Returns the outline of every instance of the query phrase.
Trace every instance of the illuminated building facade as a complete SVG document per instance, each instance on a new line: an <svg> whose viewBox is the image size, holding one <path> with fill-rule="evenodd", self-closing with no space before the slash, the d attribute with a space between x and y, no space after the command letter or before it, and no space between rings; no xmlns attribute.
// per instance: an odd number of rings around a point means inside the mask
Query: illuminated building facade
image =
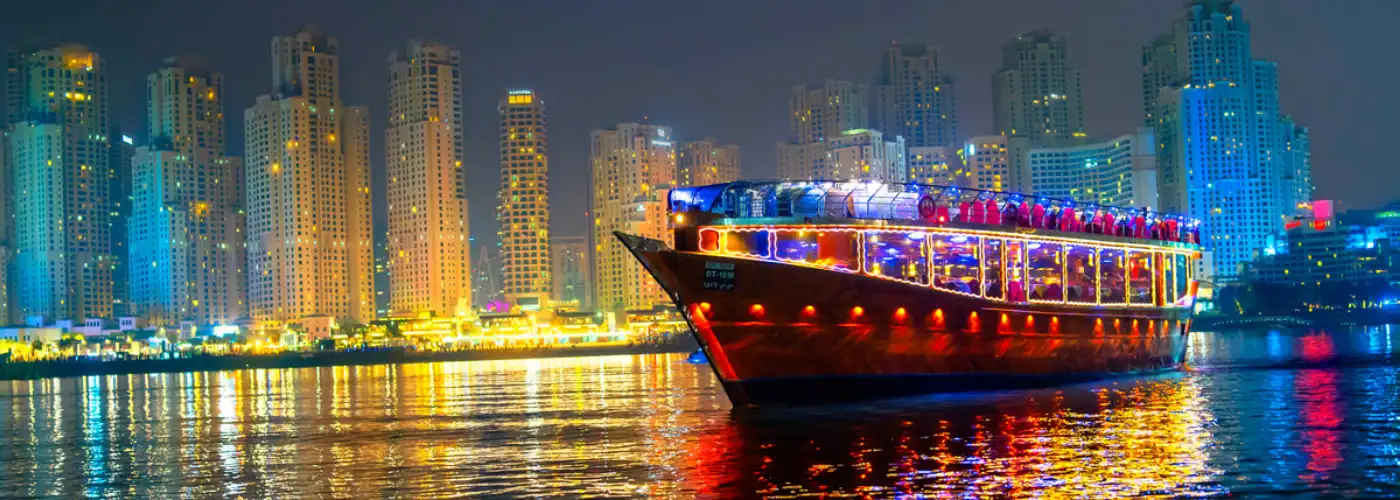
<svg viewBox="0 0 1400 500"><path fill-rule="evenodd" d="M959 140L957 128L954 81L942 66L938 49L934 46L911 44L893 44L883 51L879 73L874 90L873 120L870 125L888 135L903 137L908 147L924 147L935 146L956 147Z"/></svg>
<svg viewBox="0 0 1400 500"><path fill-rule="evenodd" d="M529 307L543 306L551 299L553 283L550 244L550 231L547 118L545 104L532 90L509 90L506 98L500 102L500 183L497 212L504 296L507 302Z"/></svg>
<svg viewBox="0 0 1400 500"><path fill-rule="evenodd" d="M553 299L558 302L573 302L581 309L587 310L592 308L591 292L592 288L590 275L592 268L589 258L590 254L586 237L576 236L574 237L554 237L551 242L552 258L554 270L553 279Z"/></svg>
<svg viewBox="0 0 1400 500"><path fill-rule="evenodd" d="M877 131L862 129L847 130L841 135L828 138L822 142L801 145L780 144L778 148L778 173L780 178L799 180L881 180L895 182L904 181L908 173L904 139L897 136L889 136Z"/></svg>
<svg viewBox="0 0 1400 500"><path fill-rule="evenodd" d="M993 118L994 128L1001 135L1022 135L1035 139L1057 139L1064 140L1084 135L1084 115L1079 71L1068 64L1066 39L1047 30L1037 30L1019 35L1002 46L1002 65L992 78L994 113Z"/></svg>
<svg viewBox="0 0 1400 500"><path fill-rule="evenodd" d="M131 313L152 325L168 326L191 320L199 324L232 324L246 314L246 251L242 158L227 156L225 146L224 79L196 60L173 57L147 78L149 145L136 148L132 170L132 215L129 227L129 259L131 274Z"/></svg>
<svg viewBox="0 0 1400 500"><path fill-rule="evenodd" d="M678 182L680 186L697 186L731 182L739 179L740 165L740 151L737 145L720 145L715 138L706 138L702 140L684 143L680 148Z"/></svg>
<svg viewBox="0 0 1400 500"><path fill-rule="evenodd" d="M320 314L362 323L373 317L372 256L370 222L368 109L344 105L340 98L338 45L336 40L307 27L291 35L273 38L273 94L258 97L254 106L245 111L249 300L250 317L265 323L285 323Z"/></svg>
<svg viewBox="0 0 1400 500"><path fill-rule="evenodd" d="M388 62L389 121L386 137L387 192L388 200L389 309L392 316L420 315L455 316L466 314L471 308L470 251L468 239L467 200L462 196L463 154L460 55L457 50L437 43L410 42L403 51L392 53Z"/></svg>
<svg viewBox="0 0 1400 500"><path fill-rule="evenodd" d="M941 146L931 146L929 147L910 147L906 157L909 173L908 181L916 183L946 185L966 185L966 172L963 167L960 151L956 148Z"/></svg>
<svg viewBox="0 0 1400 500"><path fill-rule="evenodd" d="M96 53L76 44L55 47L9 55L7 71L8 143L7 148L9 183L12 191L13 245L11 293L16 318L39 317L45 320L111 317L113 300L112 253L109 192L110 130L107 113L107 89L105 61Z"/></svg>
<svg viewBox="0 0 1400 500"><path fill-rule="evenodd" d="M1080 146L1032 149L1028 155L1032 184L1032 192L1036 195L1102 205L1156 208L1157 196L1154 145L1151 129L1143 128L1136 134L1121 135L1108 140Z"/></svg>
<svg viewBox="0 0 1400 500"><path fill-rule="evenodd" d="M967 170L966 186L984 190L1003 191L1009 189L1010 168L1007 137L999 135L977 136L967 140L962 151L962 158Z"/></svg>
<svg viewBox="0 0 1400 500"><path fill-rule="evenodd" d="M591 136L592 180L592 225L594 294L595 306L598 310L618 312L630 309L642 309L669 303L669 299L650 275L612 235L615 230L670 243L667 215L667 194L674 184L676 171L676 150L670 128L653 124L623 123L611 129L594 131Z"/></svg>
<svg viewBox="0 0 1400 500"><path fill-rule="evenodd" d="M1276 64L1251 58L1250 26L1240 8L1229 0L1191 0L1173 23L1172 34L1156 39L1143 50L1145 116L1154 128L1157 141L1159 200L1163 211L1186 213L1202 219L1204 247L1213 252L1217 280L1228 281L1238 280L1244 264L1252 260L1284 218L1292 216L1303 193L1311 194L1311 187L1298 181L1312 176L1298 171L1305 163L1307 143L1279 112Z"/></svg>
<svg viewBox="0 0 1400 500"><path fill-rule="evenodd" d="M1252 263L1250 276L1254 281L1304 287L1316 287L1341 282L1357 284L1373 284L1390 283L1400 277L1400 258L1396 257L1395 246L1396 242L1381 223L1383 212L1376 215L1376 219L1363 224L1349 224L1332 212L1332 202L1318 200L1316 209L1285 223L1283 236L1268 247L1265 253Z"/></svg>
<svg viewBox="0 0 1400 500"><path fill-rule="evenodd" d="M819 86L808 86L802 85L793 87L789 104L790 114L791 144L807 144L821 142L840 135L847 130L864 128L869 120L868 87L845 81L828 80Z"/></svg>

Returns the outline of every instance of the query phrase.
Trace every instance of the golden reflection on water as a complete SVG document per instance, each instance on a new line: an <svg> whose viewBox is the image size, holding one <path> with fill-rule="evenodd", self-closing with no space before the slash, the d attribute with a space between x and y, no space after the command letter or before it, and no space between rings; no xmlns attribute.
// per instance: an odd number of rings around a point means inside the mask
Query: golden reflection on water
<svg viewBox="0 0 1400 500"><path fill-rule="evenodd" d="M221 496L278 497L313 495L337 497L423 496L486 492L538 495L560 490L611 495L662 494L707 489L705 473L687 475L686 463L707 428L728 417L729 406L706 369L682 363L670 356L645 355L586 358L113 376L0 383L0 491L28 496Z"/></svg>

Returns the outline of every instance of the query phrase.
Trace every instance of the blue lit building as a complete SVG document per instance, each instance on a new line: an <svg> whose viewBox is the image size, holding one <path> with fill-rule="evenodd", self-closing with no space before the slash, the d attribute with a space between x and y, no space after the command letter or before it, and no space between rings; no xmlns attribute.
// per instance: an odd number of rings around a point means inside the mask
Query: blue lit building
<svg viewBox="0 0 1400 500"><path fill-rule="evenodd" d="M1330 202L1318 202L1328 208L1286 222L1284 232L1277 238L1272 238L1263 255L1252 264L1249 275L1251 281L1305 287L1319 287L1330 284L1345 283L1360 285L1393 283L1400 279L1400 259L1396 251L1398 241L1388 232L1386 211L1378 212L1373 220L1350 220L1345 216L1339 217L1332 215Z"/></svg>
<svg viewBox="0 0 1400 500"><path fill-rule="evenodd" d="M1157 166L1160 209L1164 211L1187 213L1203 220L1202 238L1206 249L1213 253L1216 280L1226 282L1239 279L1244 265L1249 262L1312 192L1306 130L1279 114L1276 64L1251 57L1250 28L1239 7L1228 0L1189 0L1170 33L1156 39L1143 49L1144 115L1148 125L1154 127L1157 140Z"/></svg>
<svg viewBox="0 0 1400 500"><path fill-rule="evenodd" d="M33 51L11 53L6 65L8 142L5 155L13 199L12 280L8 291L13 300L12 316L48 322L60 319L98 319L112 316L114 259L112 249L110 217L115 208L109 204L110 148L105 61L99 54L79 45L62 45Z"/></svg>

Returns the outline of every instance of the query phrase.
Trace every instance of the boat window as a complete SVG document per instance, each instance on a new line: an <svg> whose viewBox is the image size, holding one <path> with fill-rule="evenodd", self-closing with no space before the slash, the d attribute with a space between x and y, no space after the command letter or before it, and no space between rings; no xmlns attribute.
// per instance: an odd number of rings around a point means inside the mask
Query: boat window
<svg viewBox="0 0 1400 500"><path fill-rule="evenodd" d="M1032 301L1063 302L1064 298L1063 283L1063 264L1062 245L1055 243L1038 242L1032 241L1027 244L1027 270L1030 286L1029 297Z"/></svg>
<svg viewBox="0 0 1400 500"><path fill-rule="evenodd" d="M815 264L818 260L818 231L798 230L777 230L775 234L775 257L780 260Z"/></svg>
<svg viewBox="0 0 1400 500"><path fill-rule="evenodd" d="M1152 292L1153 276L1151 265L1152 252L1128 251L1128 281L1129 303L1137 305L1153 305L1153 296Z"/></svg>
<svg viewBox="0 0 1400 500"><path fill-rule="evenodd" d="M1099 265L1100 279L1099 283L1100 303L1105 304L1126 304L1126 284L1124 270L1124 251L1120 249L1104 248L1099 250Z"/></svg>
<svg viewBox="0 0 1400 500"><path fill-rule="evenodd" d="M1005 284L1003 280L1004 271L1002 265L1003 258L1002 253L1003 241L996 239L984 239L982 247L983 296L987 298L1000 299L1004 297Z"/></svg>
<svg viewBox="0 0 1400 500"><path fill-rule="evenodd" d="M958 234L934 234L931 239L933 246L932 252L935 262L935 282L937 287L961 293L977 294L981 287L980 273L981 269L978 257L979 241L977 237Z"/></svg>
<svg viewBox="0 0 1400 500"><path fill-rule="evenodd" d="M927 285L929 272L925 250L926 234L919 232L898 232L870 231L865 233L865 266L868 274L877 275L917 284Z"/></svg>
<svg viewBox="0 0 1400 500"><path fill-rule="evenodd" d="M721 231L711 228L703 228L699 230L699 247L700 251L710 253L718 252L720 243L721 235Z"/></svg>
<svg viewBox="0 0 1400 500"><path fill-rule="evenodd" d="M857 232L842 231L783 230L776 232L775 238L778 258L784 260L805 263L828 268L844 270L859 270L859 236Z"/></svg>
<svg viewBox="0 0 1400 500"><path fill-rule="evenodd" d="M725 253L729 254L762 257L770 256L769 239L769 234L768 230L750 231L741 231L733 230L724 232L723 241Z"/></svg>
<svg viewBox="0 0 1400 500"><path fill-rule="evenodd" d="M1096 248L1084 246L1070 246L1067 252L1066 274L1065 278L1066 284L1065 295L1067 302L1092 304L1096 302L1097 289L1097 259L1095 253Z"/></svg>
<svg viewBox="0 0 1400 500"><path fill-rule="evenodd" d="M1189 259L1184 255L1175 255L1174 257L1176 272L1174 279L1176 284L1175 289L1176 299L1180 300L1188 295L1189 291L1189 272L1190 274Z"/></svg>
<svg viewBox="0 0 1400 500"><path fill-rule="evenodd" d="M1025 302L1027 298L1025 271L1025 242L1018 240L1010 240L1005 243L1006 247L1004 256L1005 266L1006 294L1007 300L1014 302Z"/></svg>
<svg viewBox="0 0 1400 500"><path fill-rule="evenodd" d="M1156 261L1161 267L1161 282L1159 294L1162 299L1162 303L1168 305L1174 302L1176 296L1175 291L1175 280L1176 266L1171 254L1158 254Z"/></svg>

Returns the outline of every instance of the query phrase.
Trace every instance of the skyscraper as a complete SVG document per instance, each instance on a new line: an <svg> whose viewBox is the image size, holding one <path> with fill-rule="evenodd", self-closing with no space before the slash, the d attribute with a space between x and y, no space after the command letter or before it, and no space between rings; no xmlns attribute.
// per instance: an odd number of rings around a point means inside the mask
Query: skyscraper
<svg viewBox="0 0 1400 500"><path fill-rule="evenodd" d="M114 126L110 133L110 142L107 185L108 189L108 200L111 206L109 231L111 240L113 261L112 271L113 287L113 314L118 317L131 315L130 294L129 239L128 234L129 221L132 214L132 164L136 148L134 139Z"/></svg>
<svg viewBox="0 0 1400 500"><path fill-rule="evenodd" d="M902 136L908 147L948 146L957 148L960 138L957 127L954 80L941 63L938 48L926 45L892 44L883 51L879 73L875 84L871 126L889 136Z"/></svg>
<svg viewBox="0 0 1400 500"><path fill-rule="evenodd" d="M868 96L868 87L845 81L826 80L821 86L808 86L802 85L793 87L789 105L790 111L790 124L792 135L789 142L793 144L807 144L821 142L829 138L838 136L847 130L864 128L869 119Z"/></svg>
<svg viewBox="0 0 1400 500"><path fill-rule="evenodd" d="M390 258L389 299L391 315L400 316L430 313L439 316L465 315L471 308L470 252L468 239L467 202L460 189L463 163L462 116L460 56L456 50L441 44L414 41L408 44L403 51L391 54L388 63L389 122L386 137L389 254Z"/></svg>
<svg viewBox="0 0 1400 500"><path fill-rule="evenodd" d="M1084 134L1083 99L1079 71L1070 66L1067 59L1067 44L1065 38L1046 30L1037 30L1019 35L1002 46L1002 65L992 78L994 113L993 118L995 131L1003 135L1023 135L1034 139L1066 140Z"/></svg>
<svg viewBox="0 0 1400 500"><path fill-rule="evenodd" d="M613 236L615 230L670 243L666 205L668 192L674 184L676 172L676 153L670 128L653 124L623 123L611 129L593 131L591 135L592 179L592 225L594 296L595 305L598 310L618 312L669 303L667 296L656 282Z"/></svg>
<svg viewBox="0 0 1400 500"><path fill-rule="evenodd" d="M739 145L720 145L715 138L706 138L701 140L683 143L680 151L678 181L678 186L696 186L731 182L740 178Z"/></svg>
<svg viewBox="0 0 1400 500"><path fill-rule="evenodd" d="M1173 24L1172 34L1157 38L1143 50L1145 118L1151 120L1157 137L1159 201L1164 211L1182 212L1203 219L1202 238L1205 248L1213 253L1214 276L1223 282L1239 278L1242 267L1282 228L1282 218L1293 214L1300 191L1292 179L1310 177L1309 173L1297 171L1298 158L1306 158L1306 139L1300 140L1279 111L1276 70L1273 62L1251 59L1250 28L1239 7L1228 0L1190 0Z"/></svg>
<svg viewBox="0 0 1400 500"><path fill-rule="evenodd" d="M533 308L545 305L552 296L552 257L550 249L549 163L546 108L544 103L532 90L518 89L509 91L499 105L500 121L500 183L497 212L504 294L507 302Z"/></svg>
<svg viewBox="0 0 1400 500"><path fill-rule="evenodd" d="M147 117L149 145L135 149L132 170L132 214L129 226L129 254L131 313L156 326L175 325L188 319L201 324L230 324L246 314L246 251L242 158L226 156L223 75L211 71L201 62L191 58L169 58L162 67L147 77Z"/></svg>
<svg viewBox="0 0 1400 500"><path fill-rule="evenodd" d="M372 253L369 213L368 110L344 105L339 94L339 54L337 40L305 27L293 34L272 39L273 94L258 97L254 106L245 111L249 297L250 314L254 319L275 324L299 320L312 315L329 315L339 319L360 322L373 318Z"/></svg>
<svg viewBox="0 0 1400 500"><path fill-rule="evenodd" d="M588 258L590 254L586 237L579 236L561 237L555 236L551 243L552 258L554 269L553 300L563 302L574 302L582 309L592 308L591 292L592 288L590 272L592 267Z"/></svg>
<svg viewBox="0 0 1400 500"><path fill-rule="evenodd" d="M112 266L109 191L110 131L107 114L105 63L97 53L78 45L63 45L29 52L11 54L7 70L7 101L10 125L8 150L14 226L12 295L17 317L38 316L46 320L108 318L112 311Z"/></svg>
<svg viewBox="0 0 1400 500"><path fill-rule="evenodd" d="M966 175L959 149L941 146L931 146L927 147L910 147L906 156L909 172L909 181L923 184L952 185L965 185L967 181Z"/></svg>

